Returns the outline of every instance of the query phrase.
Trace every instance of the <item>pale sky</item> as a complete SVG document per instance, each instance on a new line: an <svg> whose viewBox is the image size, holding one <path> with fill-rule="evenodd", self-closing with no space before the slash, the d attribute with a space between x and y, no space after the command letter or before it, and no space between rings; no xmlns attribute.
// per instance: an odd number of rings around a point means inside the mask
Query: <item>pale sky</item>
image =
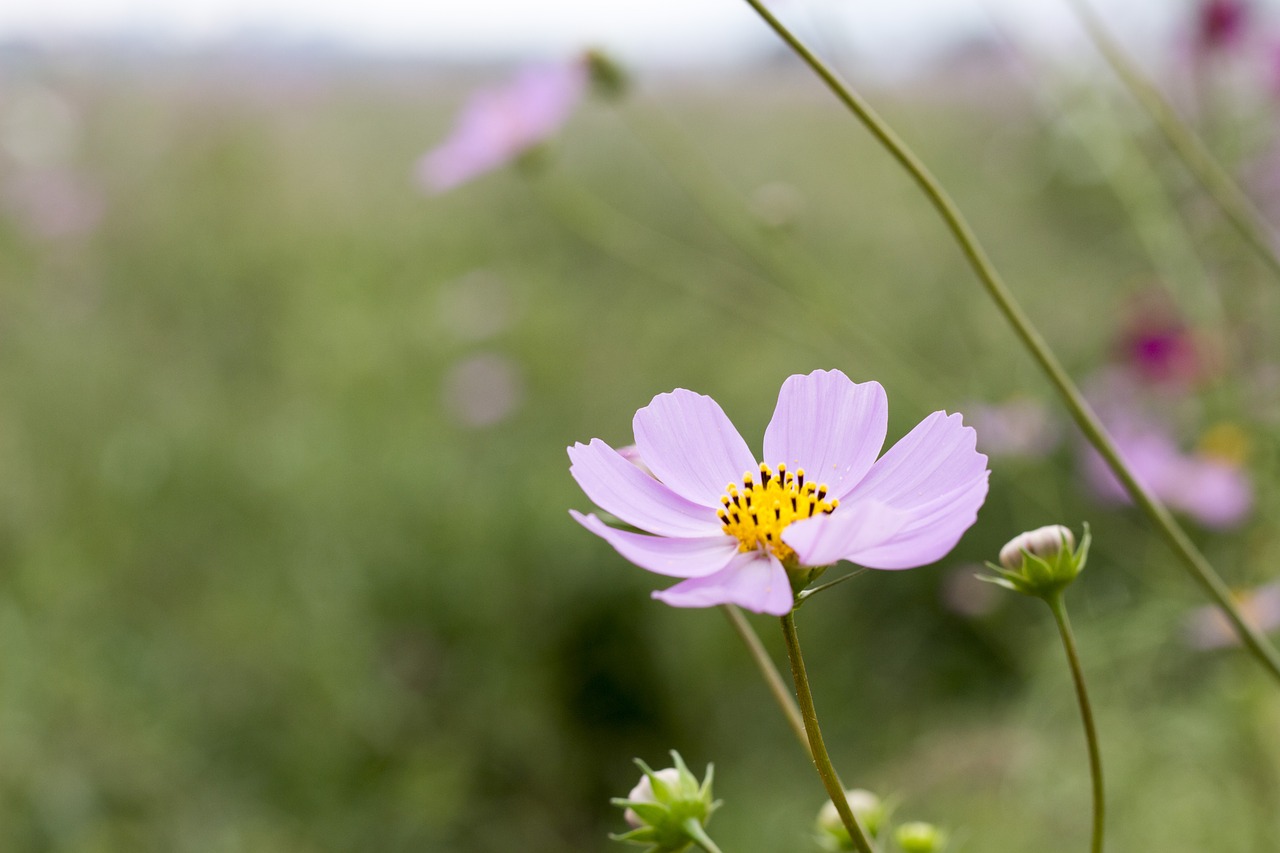
<svg viewBox="0 0 1280 853"><path fill-rule="evenodd" d="M688 62L705 53L714 59L725 58L771 43L769 35L743 0L366 0L0 0L0 38L26 37L63 42L87 35L132 34L163 42L199 44L248 33L298 40L334 41L358 49L442 57L563 54L587 45L598 45L627 59ZM964 34L988 31L993 18L1017 37L1048 45L1072 42L1076 30L1062 0L774 0L773 7L801 30L864 55L891 57ZM1095 5L1122 34L1146 34L1171 28L1171 10L1188 10L1192 3L1173 0L1095 0Z"/></svg>

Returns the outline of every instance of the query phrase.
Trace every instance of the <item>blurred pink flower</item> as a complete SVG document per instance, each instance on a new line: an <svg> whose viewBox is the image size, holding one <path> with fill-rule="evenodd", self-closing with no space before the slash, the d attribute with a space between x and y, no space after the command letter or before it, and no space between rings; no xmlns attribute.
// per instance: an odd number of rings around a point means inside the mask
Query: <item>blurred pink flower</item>
<svg viewBox="0 0 1280 853"><path fill-rule="evenodd" d="M1185 625L1185 631L1188 643L1195 648L1206 650L1238 645L1239 639L1234 629L1217 606L1203 606L1195 609L1188 615ZM1270 632L1280 627L1280 580L1234 596L1246 622L1262 632Z"/></svg>
<svg viewBox="0 0 1280 853"><path fill-rule="evenodd" d="M583 95L588 79L588 68L584 61L577 59L570 62L527 67L505 86L476 91L461 111L451 135L422 157L415 168L419 182L430 193L441 193L510 162L526 150L548 138L564 124Z"/></svg>
<svg viewBox="0 0 1280 853"><path fill-rule="evenodd" d="M1172 430L1143 404L1150 402L1130 371L1113 370L1094 377L1087 389L1087 396L1110 433L1123 460L1146 489L1173 510L1185 514L1206 527L1225 529L1243 524L1253 509L1254 497L1251 481L1243 466L1247 440L1237 428L1223 424L1206 432L1201 445L1214 448L1217 452L1183 452ZM1086 482L1102 501L1117 504L1129 502L1128 494L1100 455L1090 445L1083 445L1082 469Z"/></svg>
<svg viewBox="0 0 1280 853"><path fill-rule="evenodd" d="M98 188L75 174L64 170L44 170L21 173L4 183L0 203L27 232L37 238L47 240L83 237L94 232L106 210L105 198Z"/></svg>
<svg viewBox="0 0 1280 853"><path fill-rule="evenodd" d="M1139 379L1145 382L1186 386L1205 378L1213 366L1211 348L1183 319L1170 298L1163 290L1153 288L1139 294L1126 305L1115 345L1115 357Z"/></svg>
<svg viewBox="0 0 1280 853"><path fill-rule="evenodd" d="M977 432L982 450L990 455L1020 458L1035 458L1045 456L1056 448L1061 440L1062 429L1044 405L1033 399L1016 397L997 404L977 404L967 407L970 422Z"/></svg>
<svg viewBox="0 0 1280 853"><path fill-rule="evenodd" d="M1246 34L1250 10L1248 4L1239 0L1204 0L1197 11L1196 30L1196 39L1198 47L1205 50L1213 50L1229 48L1239 44Z"/></svg>
<svg viewBox="0 0 1280 853"><path fill-rule="evenodd" d="M673 607L703 607L731 603L762 614L785 615L794 605L788 570L829 566L842 559L876 569L904 569L932 563L948 553L974 521L988 491L987 458L976 451L974 429L963 426L960 415L935 411L877 460L887 431L887 398L878 382L854 383L840 371L819 371L787 378L764 436L764 464L759 464L721 408L710 398L682 389L659 395L636 413L633 424L637 447L652 477L600 439L568 448L572 475L595 505L644 533L610 528L598 516L571 511L571 516L642 569L685 580L653 595Z"/></svg>
<svg viewBox="0 0 1280 853"><path fill-rule="evenodd" d="M1183 453L1170 435L1151 423L1111 426L1113 439L1122 458L1142 485L1173 510L1187 515L1207 527L1222 529L1238 526L1245 521L1253 508L1254 496L1250 479L1240 465L1201 453ZM1128 494L1099 454L1089 448L1084 463L1086 479L1100 499L1113 503L1128 503Z"/></svg>

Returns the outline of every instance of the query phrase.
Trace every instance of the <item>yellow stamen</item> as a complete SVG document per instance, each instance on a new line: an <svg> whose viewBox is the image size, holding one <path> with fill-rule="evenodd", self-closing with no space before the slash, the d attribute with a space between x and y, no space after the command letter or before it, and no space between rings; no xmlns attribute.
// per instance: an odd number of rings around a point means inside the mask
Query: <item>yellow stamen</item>
<svg viewBox="0 0 1280 853"><path fill-rule="evenodd" d="M757 549L768 550L783 563L794 562L795 552L781 540L782 531L794 521L811 517L817 513L831 513L840 503L837 499L827 499L827 485L806 482L803 468L793 474L787 471L785 464L778 464L776 473L762 462L759 470L760 482L756 484L750 472L743 473L742 484L730 483L721 501L723 508L717 511L725 532L739 540L741 552Z"/></svg>

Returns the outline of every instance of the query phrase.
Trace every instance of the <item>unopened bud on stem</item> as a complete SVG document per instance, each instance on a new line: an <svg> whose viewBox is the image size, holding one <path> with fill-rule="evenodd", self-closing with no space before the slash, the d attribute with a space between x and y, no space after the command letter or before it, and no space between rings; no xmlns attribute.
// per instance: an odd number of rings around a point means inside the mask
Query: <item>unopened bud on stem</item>
<svg viewBox="0 0 1280 853"><path fill-rule="evenodd" d="M877 839L887 825L889 808L872 792L862 789L850 789L845 792L846 799L859 824L873 841ZM819 844L826 850L837 851L856 850L854 844L833 803L829 799L821 808L816 823Z"/></svg>
<svg viewBox="0 0 1280 853"><path fill-rule="evenodd" d="M703 829L711 814L721 803L712 800L711 787L714 769L709 765L703 782L699 783L677 752L671 751L675 766L655 771L637 758L636 763L645 773L626 798L616 798L611 802L626 809L623 817L633 829L627 833L610 836L614 839L647 846L647 853L675 853L686 850L694 844L713 853L720 853Z"/></svg>
<svg viewBox="0 0 1280 853"><path fill-rule="evenodd" d="M1091 539L1087 523L1079 549L1075 548L1075 537L1069 529L1061 525L1050 525L1020 534L1002 548L999 556L1001 565L987 564L997 576L978 576L982 579L1024 594L1047 599L1058 594L1077 577L1084 567Z"/></svg>
<svg viewBox="0 0 1280 853"><path fill-rule="evenodd" d="M908 822L898 827L894 833L894 840L903 853L940 853L946 845L947 838L945 833L934 825L923 822Z"/></svg>

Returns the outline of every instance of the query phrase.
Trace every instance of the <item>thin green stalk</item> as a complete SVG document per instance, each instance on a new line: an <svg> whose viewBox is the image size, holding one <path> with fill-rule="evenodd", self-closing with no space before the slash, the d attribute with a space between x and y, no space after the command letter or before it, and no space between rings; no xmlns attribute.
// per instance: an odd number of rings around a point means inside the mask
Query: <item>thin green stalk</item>
<svg viewBox="0 0 1280 853"><path fill-rule="evenodd" d="M861 853L875 853L874 848L849 806L844 788L833 766L822 737L794 623L794 612L780 618L805 729L811 749L812 760L825 788L856 848Z"/></svg>
<svg viewBox="0 0 1280 853"><path fill-rule="evenodd" d="M1068 617L1062 590L1044 598L1054 616L1071 672L1077 696L1087 745L1092 783L1092 801L1093 811L1091 853L1101 853L1103 846L1105 815L1105 804L1103 775L1097 731L1075 640Z"/></svg>
<svg viewBox="0 0 1280 853"><path fill-rule="evenodd" d="M1179 117L1176 112L1155 86L1146 79L1103 25L1086 0L1067 0L1098 51L1131 94L1141 105L1187 168L1213 199L1224 215L1275 275L1280 276L1280 257L1276 252L1276 235L1252 201L1216 159L1207 146Z"/></svg>
<svg viewBox="0 0 1280 853"><path fill-rule="evenodd" d="M1266 637L1245 621L1224 581L1165 508L1139 482L1120 457L1118 450L1090 406L1000 277L972 229L944 188L909 148L857 93L844 83L762 4L761 0L745 0L813 71L910 175L944 221L983 286L1022 343L1054 387L1087 440L1097 449L1141 511L1148 517L1191 576L1223 611L1250 654L1280 682L1280 654Z"/></svg>
<svg viewBox="0 0 1280 853"><path fill-rule="evenodd" d="M733 605L722 605L721 610L745 645L760 671L771 693L806 752L812 753L799 708L787 688L779 672L758 636L739 608Z"/></svg>

